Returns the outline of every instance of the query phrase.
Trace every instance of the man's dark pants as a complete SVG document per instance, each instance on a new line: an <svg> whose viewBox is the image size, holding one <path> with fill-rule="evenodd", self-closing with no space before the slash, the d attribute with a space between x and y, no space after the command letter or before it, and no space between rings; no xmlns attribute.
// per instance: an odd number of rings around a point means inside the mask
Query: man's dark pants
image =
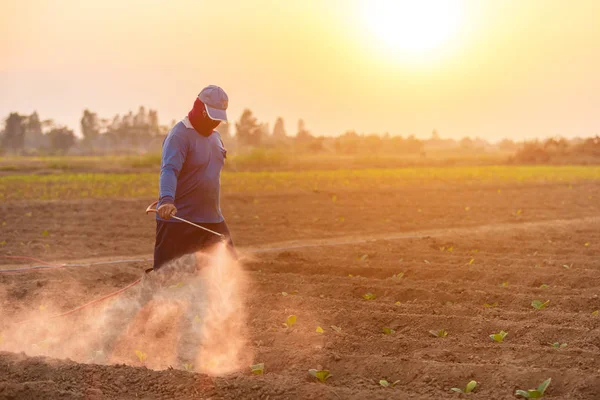
<svg viewBox="0 0 600 400"><path fill-rule="evenodd" d="M183 222L179 222L163 221L157 220L155 249L154 250L154 261L153 270L158 270L165 264L184 255L207 249L218 243L222 239L214 234ZM223 221L219 223L198 223L196 224L221 234L225 236L229 248L233 251L233 244L230 237L230 233L226 223Z"/></svg>

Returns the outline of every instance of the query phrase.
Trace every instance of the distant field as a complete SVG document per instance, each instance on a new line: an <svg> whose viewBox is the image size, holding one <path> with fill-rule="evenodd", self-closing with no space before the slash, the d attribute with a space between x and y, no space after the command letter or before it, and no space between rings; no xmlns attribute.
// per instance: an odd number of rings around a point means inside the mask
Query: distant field
<svg viewBox="0 0 600 400"><path fill-rule="evenodd" d="M229 154L224 169L228 171L259 171L320 170L411 167L420 166L461 166L504 165L512 154L504 152L473 152L469 153L453 151L418 153L375 153L364 152L357 154L341 154L325 152L310 153L302 152L298 153L287 150L257 148L240 154ZM64 156L6 156L0 158L0 175L37 172L152 172L159 169L161 157L160 153L150 153L141 155Z"/></svg>
<svg viewBox="0 0 600 400"><path fill-rule="evenodd" d="M223 192L231 194L253 194L267 192L291 192L353 190L390 189L406 186L429 185L438 183L453 184L491 184L498 185L520 183L536 183L557 182L572 183L584 181L595 181L600 179L600 166L486 166L482 167L420 167L383 169L300 171L252 172L235 172L225 171L222 176ZM157 196L158 174L154 172L130 173L105 173L101 172L85 173L63 172L49 175L21 174L11 174L0 177L0 200L44 200L98 198L135 198Z"/></svg>

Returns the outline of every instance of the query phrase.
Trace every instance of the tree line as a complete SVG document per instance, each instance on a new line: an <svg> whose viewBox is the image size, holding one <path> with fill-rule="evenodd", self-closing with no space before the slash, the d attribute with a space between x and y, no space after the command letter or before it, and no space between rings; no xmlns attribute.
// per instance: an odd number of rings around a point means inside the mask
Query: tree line
<svg viewBox="0 0 600 400"><path fill-rule="evenodd" d="M298 153L307 152L311 153L328 152L348 155L409 154L423 156L444 152L458 156L488 152L500 152L512 155L509 160L520 163L594 163L600 161L600 137L567 140L563 138L518 142L506 139L494 144L480 138L442 139L435 129L429 139L419 139L412 135L405 137L396 135L371 133L367 134L348 131L336 137L314 136L307 128L303 120L298 120L294 134L288 134L283 118L277 118L271 130L268 123L260 122L250 109L245 109L234 124L222 123L217 129L229 150L240 152L255 148L274 149ZM136 113L130 112L110 118L100 117L97 113L85 109L80 120L81 137L77 137L69 127L57 124L51 119L42 120L36 111L27 116L12 112L4 119L4 127L0 134L0 154L34 155L53 154L136 154L160 151L165 136L176 121L172 121L169 126L159 124L158 111L140 106Z"/></svg>

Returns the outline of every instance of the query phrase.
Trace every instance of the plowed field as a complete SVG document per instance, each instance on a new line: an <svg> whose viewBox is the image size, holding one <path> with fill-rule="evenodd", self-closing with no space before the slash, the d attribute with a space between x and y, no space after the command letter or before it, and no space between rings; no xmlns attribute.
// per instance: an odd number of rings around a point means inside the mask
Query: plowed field
<svg viewBox="0 0 600 400"><path fill-rule="evenodd" d="M138 279L151 262L126 260L151 258L154 221L142 213L150 198L136 199L11 201L0 204L3 239L0 255L37 257L50 262L80 263L125 260L119 263L0 275L0 335L0 399L415 399L512 399L516 389L532 389L548 378L553 378L544 399L600 399L600 242L600 185L594 181L566 183L431 185L391 190L346 190L256 195L226 194L221 202L242 257L241 264L248 284L241 294L245 308L244 353L250 360L233 373L217 377L186 370L183 365L162 365L150 350L143 362L131 351L109 365L96 365L82 353L66 352L67 344L83 332L81 325L120 298L115 297L54 321L69 327L62 337L44 338L44 330L32 326L29 341L14 342L15 322L31 316L41 322L49 315L64 312L119 289ZM177 326L174 322L166 330L130 329L123 335L138 335L147 343L176 341ZM323 385L309 376L308 369L328 369L333 376ZM0 258L1 270L37 264ZM464 388L471 379L479 384L469 396L449 391L453 387ZM264 375L252 375L248 364L265 363ZM509 332L502 343L495 343L489 335L502 331ZM298 317L291 329L282 325L291 314ZM538 311L531 304L535 299L547 305ZM393 387L381 387L381 379L398 383ZM446 331L447 337L435 337L431 332ZM231 335L224 326L222 336Z"/></svg>

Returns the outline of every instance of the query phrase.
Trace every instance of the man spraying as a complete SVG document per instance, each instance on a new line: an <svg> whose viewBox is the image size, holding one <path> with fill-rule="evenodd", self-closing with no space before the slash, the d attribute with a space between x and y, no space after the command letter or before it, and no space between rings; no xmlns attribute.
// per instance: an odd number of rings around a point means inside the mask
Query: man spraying
<svg viewBox="0 0 600 400"><path fill-rule="evenodd" d="M220 241L219 237L209 232L177 220L171 219L174 215L219 233L226 237L231 247L230 233L220 210L220 174L227 154L219 133L214 130L221 122L227 120L228 97L224 90L217 86L211 85L204 88L197 97L191 110L185 118L174 126L167 136L163 144L160 180L160 195L158 207L153 269L157 270L166 263L183 255L206 249Z"/></svg>
<svg viewBox="0 0 600 400"><path fill-rule="evenodd" d="M215 129L221 121L227 121L228 96L219 86L209 85L201 91L188 115L171 129L163 144L159 189L160 195L156 212L156 236L153 268L147 271L140 283L111 304L104 316L101 348L92 361L107 363L116 341L140 309L153 300L160 305L169 300L186 305L177 325L180 332L177 347L177 357L180 365L190 363L195 359L201 332L195 321L203 319L203 311L206 307L202 279L198 280L198 270L210 262L210 254L196 253L209 249L225 238L231 255L234 251L229 231L220 209L220 174L223 167L226 154L220 135ZM172 286L179 290L171 291Z"/></svg>

